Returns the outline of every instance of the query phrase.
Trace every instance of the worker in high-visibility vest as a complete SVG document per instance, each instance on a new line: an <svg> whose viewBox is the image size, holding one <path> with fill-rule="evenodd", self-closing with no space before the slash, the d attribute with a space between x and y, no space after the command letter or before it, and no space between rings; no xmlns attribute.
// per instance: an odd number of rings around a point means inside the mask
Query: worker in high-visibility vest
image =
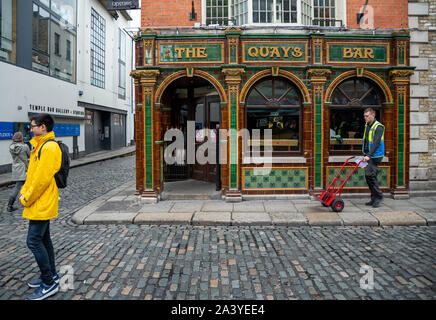
<svg viewBox="0 0 436 320"><path fill-rule="evenodd" d="M363 141L362 150L364 155L363 160L369 163L368 164L365 169L365 175L366 181L371 192L371 201L367 202L366 205L375 207L379 207L383 199L383 193L379 188L377 178L378 166L382 161L385 152L384 133L385 129L384 125L379 122L375 119L376 113L371 107L364 110L365 130L363 136Z"/></svg>

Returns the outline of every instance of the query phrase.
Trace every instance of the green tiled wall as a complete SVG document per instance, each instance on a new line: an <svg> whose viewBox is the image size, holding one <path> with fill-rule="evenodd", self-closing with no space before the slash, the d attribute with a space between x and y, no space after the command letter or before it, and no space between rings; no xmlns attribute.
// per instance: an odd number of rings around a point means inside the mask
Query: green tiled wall
<svg viewBox="0 0 436 320"><path fill-rule="evenodd" d="M153 129L152 122L152 112L151 99L145 99L146 103L144 110L145 112L145 185L148 190L153 188L152 174L153 169L152 164L153 160L152 145L153 141L152 136Z"/></svg>
<svg viewBox="0 0 436 320"><path fill-rule="evenodd" d="M255 189L306 189L307 181L307 172L306 168L296 169L271 169L268 175L261 175L257 174L252 168L243 169L244 180L244 184L243 188L246 190ZM266 169L256 168L260 170L264 170Z"/></svg>
<svg viewBox="0 0 436 320"><path fill-rule="evenodd" d="M318 187L318 188L322 187L322 94L317 94L315 97L315 156L314 179L314 187Z"/></svg>
<svg viewBox="0 0 436 320"><path fill-rule="evenodd" d="M343 188L368 188L365 177L365 169L357 168L353 175L349 179ZM389 171L388 167L379 167L377 178L379 183L379 187L389 187ZM329 167L327 171L328 171L328 185L330 184L340 169L336 167ZM341 171L341 175L337 178L344 179L347 172L346 167ZM337 181L336 186L340 185Z"/></svg>

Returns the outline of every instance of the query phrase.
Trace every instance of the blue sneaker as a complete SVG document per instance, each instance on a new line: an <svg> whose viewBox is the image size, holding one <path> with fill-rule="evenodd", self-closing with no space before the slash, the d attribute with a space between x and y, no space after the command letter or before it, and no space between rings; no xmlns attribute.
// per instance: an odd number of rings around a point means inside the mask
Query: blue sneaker
<svg viewBox="0 0 436 320"><path fill-rule="evenodd" d="M31 281L27 283L30 288L36 288L40 287L40 286L42 282L41 278L38 278L38 279ZM57 273L53 276L53 279L57 285L59 282L59 277Z"/></svg>
<svg viewBox="0 0 436 320"><path fill-rule="evenodd" d="M43 283L34 291L34 293L27 297L26 300L42 300L48 297L53 295L59 291L59 285L55 282L50 286Z"/></svg>

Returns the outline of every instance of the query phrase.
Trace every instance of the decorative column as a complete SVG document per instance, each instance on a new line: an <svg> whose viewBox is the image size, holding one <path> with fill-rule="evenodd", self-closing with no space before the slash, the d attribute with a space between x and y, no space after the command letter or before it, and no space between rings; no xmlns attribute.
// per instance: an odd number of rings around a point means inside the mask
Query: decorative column
<svg viewBox="0 0 436 320"><path fill-rule="evenodd" d="M143 169L144 155L144 143L143 139L144 133L144 125L143 118L144 120L143 107L143 89L140 81L141 77L140 71L131 71L130 76L134 78L135 92L135 99L136 103L135 108L135 130L136 162L136 190L135 195L141 195L144 189L144 173Z"/></svg>
<svg viewBox="0 0 436 320"><path fill-rule="evenodd" d="M157 202L158 192L154 178L154 170L156 167L156 161L160 162L159 154L161 153L154 146L154 139L156 134L160 129L160 122L155 120L154 103L154 94L156 81L159 74L159 70L141 70L132 72L131 76L135 78L137 97L137 105L135 122L136 126L136 139L137 143L136 157L137 161L136 165L137 183L137 194L140 194L146 201Z"/></svg>
<svg viewBox="0 0 436 320"><path fill-rule="evenodd" d="M308 69L308 75L312 88L312 110L313 108L312 116L312 140L313 144L312 149L311 183L313 191L316 193L322 192L324 187L324 155L326 151L324 148L324 130L323 121L324 101L325 85L327 81L327 77L331 74L331 70L318 68L316 69Z"/></svg>
<svg viewBox="0 0 436 320"><path fill-rule="evenodd" d="M226 195L226 202L237 202L242 201L242 198L240 182L240 170L241 144L238 137L239 123L239 97L240 85L242 81L242 74L246 71L242 68L223 68L222 71L225 76L225 81L227 86L228 96L228 154L228 189Z"/></svg>
<svg viewBox="0 0 436 320"><path fill-rule="evenodd" d="M408 69L390 70L390 77L394 87L394 124L396 124L394 131L394 166L395 170L392 193L394 199L409 197L408 188L409 190L409 131L410 121L409 106L410 94L409 90L410 86L410 77L415 71Z"/></svg>
<svg viewBox="0 0 436 320"><path fill-rule="evenodd" d="M238 64L239 62L239 55L238 51L239 45L239 40L241 33L241 28L231 27L226 29L225 34L226 32L227 41L228 55L227 53L228 60L228 64Z"/></svg>

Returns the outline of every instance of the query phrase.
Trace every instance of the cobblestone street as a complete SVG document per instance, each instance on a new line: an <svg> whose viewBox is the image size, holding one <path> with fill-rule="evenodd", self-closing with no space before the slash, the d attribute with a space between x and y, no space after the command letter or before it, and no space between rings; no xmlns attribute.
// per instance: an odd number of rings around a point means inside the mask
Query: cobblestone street
<svg viewBox="0 0 436 320"><path fill-rule="evenodd" d="M68 288L48 299L53 300L100 299L265 299L435 299L436 263L436 226L407 227L289 227L197 226L101 225L76 225L70 221L72 214L94 199L135 178L135 157L130 156L70 169L69 187L61 191L61 197L59 218L51 222L51 233L55 251L57 269L72 271L74 288ZM11 214L6 212L6 204L11 188L0 188L0 299L25 299L32 291L25 282L38 276L39 271L33 256L26 245L27 221L21 218L21 209ZM365 288L371 282L365 281L371 274L373 270L374 289ZM60 273L62 284L67 277L68 273Z"/></svg>

